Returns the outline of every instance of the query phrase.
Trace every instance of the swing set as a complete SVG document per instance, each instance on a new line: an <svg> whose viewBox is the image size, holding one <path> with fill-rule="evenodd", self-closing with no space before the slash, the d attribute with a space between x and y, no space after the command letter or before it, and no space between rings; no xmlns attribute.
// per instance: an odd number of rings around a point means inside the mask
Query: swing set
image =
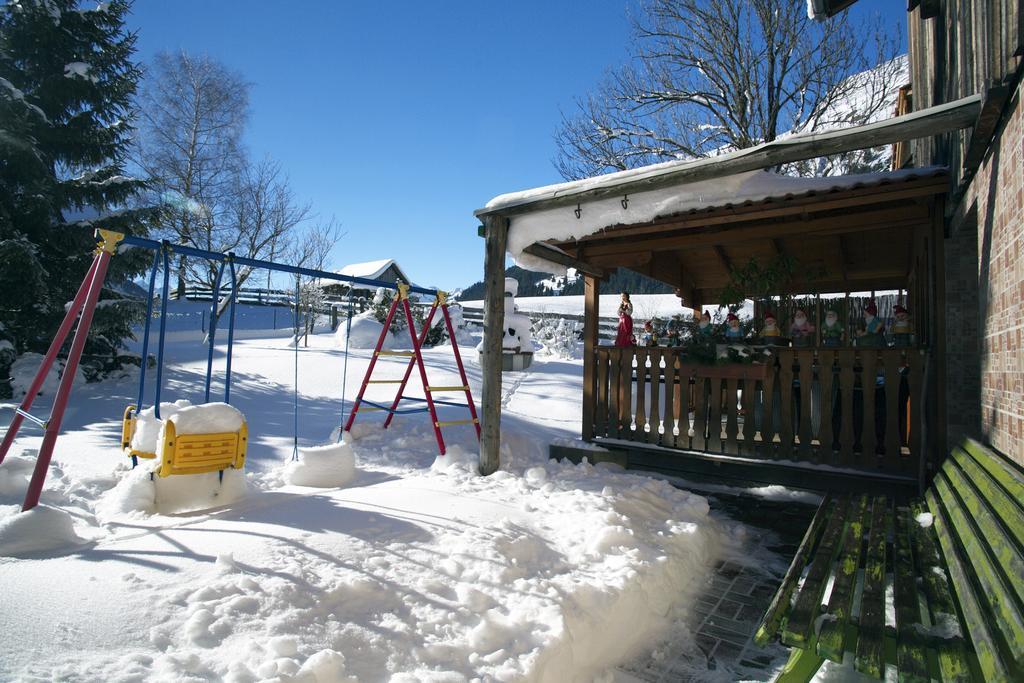
<svg viewBox="0 0 1024 683"><path fill-rule="evenodd" d="M350 431L358 413L377 410L389 413L383 425L387 429L395 415L428 411L441 456L446 452L441 427L473 423L479 440L480 424L450 318L446 292L399 283L391 283L194 248L97 229L97 244L92 262L26 394L0 442L0 464L4 459L25 419L45 430L22 510L37 506L86 340L111 258L124 246L151 249L155 254L150 272L142 351L142 365L137 402L125 409L122 421L122 449L136 467L140 459L162 459L154 473L162 477L243 468L249 436L245 419L236 431L198 434L176 434L174 420L161 418L160 412L171 254L207 259L219 263L213 289L204 401L210 403L214 351L221 284L226 270L232 284L227 302L228 327L223 403L230 404L231 372L237 290L236 264L296 275L295 318L296 322L293 457L298 457L298 353L299 285L302 276L349 283L348 332L351 328L351 284L397 291L358 394L342 430ZM148 354L157 273L162 269L162 278L153 415L164 423L156 453L140 450L132 446L145 396L145 364ZM438 310L442 313L462 383L453 387L429 384L421 349ZM73 328L74 335L49 416L41 419L30 412L35 399ZM395 351L382 349L392 323L400 308L410 334L411 350ZM372 379L373 372L381 355L408 358L402 378ZM432 295L435 299L418 336L409 301L410 293ZM369 384L399 384L394 400L389 404L373 402L363 397ZM439 421L437 405L466 407L471 417L465 420ZM415 365L424 388L424 399L404 395ZM463 392L466 403L434 399L433 394L441 392ZM344 398L350 335L346 335L345 358L342 385L342 419L345 415ZM400 408L401 401L424 403L426 407Z"/></svg>

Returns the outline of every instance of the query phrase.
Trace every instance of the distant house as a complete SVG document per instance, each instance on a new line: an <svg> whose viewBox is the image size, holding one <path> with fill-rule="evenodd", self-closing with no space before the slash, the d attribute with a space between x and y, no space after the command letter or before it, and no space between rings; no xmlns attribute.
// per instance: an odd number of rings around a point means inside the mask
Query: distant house
<svg viewBox="0 0 1024 683"><path fill-rule="evenodd" d="M333 272L346 276L368 280L374 280L392 284L398 281L410 284L410 280L393 258L366 262L349 264ZM349 285L341 282L330 282L323 285L324 294L342 297L349 297ZM352 298L367 297L372 297L376 290L376 286L357 283L353 285Z"/></svg>

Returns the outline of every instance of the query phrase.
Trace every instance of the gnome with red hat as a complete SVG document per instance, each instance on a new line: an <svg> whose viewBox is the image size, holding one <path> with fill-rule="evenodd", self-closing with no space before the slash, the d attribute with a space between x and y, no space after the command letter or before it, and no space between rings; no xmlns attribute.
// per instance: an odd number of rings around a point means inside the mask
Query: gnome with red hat
<svg viewBox="0 0 1024 683"><path fill-rule="evenodd" d="M883 335L885 330L884 323L877 316L877 307L874 301L868 301L863 310L864 328L858 331L858 336L857 345L863 347L879 347L883 346Z"/></svg>
<svg viewBox="0 0 1024 683"><path fill-rule="evenodd" d="M903 347L910 346L913 331L909 313L904 306L897 304L894 308L895 321L892 328L894 342L897 347Z"/></svg>
<svg viewBox="0 0 1024 683"><path fill-rule="evenodd" d="M790 335L793 341L793 346L808 346L816 328L809 321L804 310L799 308L795 311L793 321L790 328Z"/></svg>
<svg viewBox="0 0 1024 683"><path fill-rule="evenodd" d="M777 344L780 336L780 331L777 324L777 319L771 311L765 313L764 320L764 326L761 333L764 343L769 344Z"/></svg>
<svg viewBox="0 0 1024 683"><path fill-rule="evenodd" d="M730 312L727 317L727 327L725 333L726 340L730 342L737 342L743 340L744 334L738 317L735 313Z"/></svg>

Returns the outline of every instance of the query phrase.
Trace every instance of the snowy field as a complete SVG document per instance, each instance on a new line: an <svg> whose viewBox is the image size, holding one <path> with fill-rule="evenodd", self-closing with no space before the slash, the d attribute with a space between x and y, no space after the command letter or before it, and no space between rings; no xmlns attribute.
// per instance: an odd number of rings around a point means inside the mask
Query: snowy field
<svg viewBox="0 0 1024 683"><path fill-rule="evenodd" d="M520 311L530 313L554 313L576 315L584 315L584 295L568 295L566 296L516 297L515 302ZM668 318L676 314L689 313L691 309L683 309L680 298L673 294L635 294L630 297L634 307L634 319L648 319L656 316ZM619 294L604 294L599 296L599 314L603 317L615 317L621 300ZM482 309L484 304L483 300L458 302L468 309Z"/></svg>
<svg viewBox="0 0 1024 683"><path fill-rule="evenodd" d="M135 400L137 375L78 387L73 397L39 508L27 515L18 512L40 437L25 427L0 473L0 679L95 681L554 681L636 681L618 667L671 646L673 652L695 650L689 616L717 561L760 562L742 555L745 526L710 514L707 499L656 479L624 473L614 467L549 463L547 444L579 436L582 364L539 353L532 369L504 377L502 470L486 479L475 474L476 436L469 425L445 428L448 455L440 458L425 414L398 416L389 431L380 429L380 412L361 416L344 446L327 448L340 421L344 357L337 336L325 331L299 350L299 463L292 461L294 347L288 337L256 336L236 343L231 400L249 421L250 445L245 474L217 483L216 474L175 477L151 483L142 469L133 471L119 451L120 413ZM194 335L180 333L168 344L164 399L201 402L206 350ZM424 352L432 384L459 383L449 346ZM350 349L345 393L350 407L372 353L364 348ZM479 396L480 370L470 345L463 352L475 396ZM440 420L464 418L464 409L444 407ZM395 376L402 368L393 359L375 377ZM390 384L372 387L368 397L385 401Z"/></svg>

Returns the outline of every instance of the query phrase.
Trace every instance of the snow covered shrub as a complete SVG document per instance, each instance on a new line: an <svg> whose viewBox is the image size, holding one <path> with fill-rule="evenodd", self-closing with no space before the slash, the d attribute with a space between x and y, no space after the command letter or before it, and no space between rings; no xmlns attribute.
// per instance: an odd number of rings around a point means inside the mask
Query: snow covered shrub
<svg viewBox="0 0 1024 683"><path fill-rule="evenodd" d="M423 345L427 347L432 347L443 343L447 340L448 336L442 313L438 310L435 314L431 327L424 340ZM413 318L418 330L421 330L425 322L429 309L422 306L412 306Z"/></svg>
<svg viewBox="0 0 1024 683"><path fill-rule="evenodd" d="M541 318L533 324L533 338L543 344L548 354L564 359L571 359L579 357L579 349L582 327L582 323L562 318Z"/></svg>
<svg viewBox="0 0 1024 683"><path fill-rule="evenodd" d="M15 348L11 341L5 337L3 324L0 322L0 398L11 398L11 376L10 369L17 355Z"/></svg>
<svg viewBox="0 0 1024 683"><path fill-rule="evenodd" d="M396 293L382 287L377 289L370 307L374 317L379 323L383 324L386 322L388 313L393 303ZM407 324L404 315L401 311L397 311L388 330L394 335L405 329Z"/></svg>

